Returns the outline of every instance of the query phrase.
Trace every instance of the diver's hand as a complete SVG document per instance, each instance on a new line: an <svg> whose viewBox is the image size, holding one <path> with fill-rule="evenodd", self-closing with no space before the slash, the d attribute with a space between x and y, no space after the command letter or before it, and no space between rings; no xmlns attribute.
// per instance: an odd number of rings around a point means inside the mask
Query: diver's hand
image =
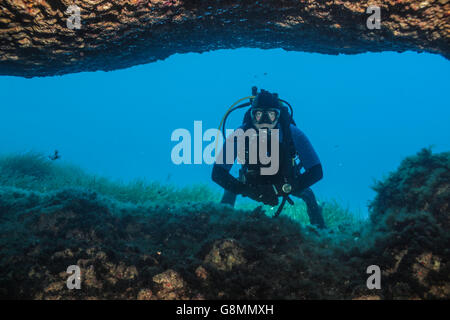
<svg viewBox="0 0 450 320"><path fill-rule="evenodd" d="M272 186L270 185L259 185L255 186L247 186L243 193L243 196L246 196L256 201L261 202L262 202L267 205L274 206L278 205L279 200Z"/></svg>

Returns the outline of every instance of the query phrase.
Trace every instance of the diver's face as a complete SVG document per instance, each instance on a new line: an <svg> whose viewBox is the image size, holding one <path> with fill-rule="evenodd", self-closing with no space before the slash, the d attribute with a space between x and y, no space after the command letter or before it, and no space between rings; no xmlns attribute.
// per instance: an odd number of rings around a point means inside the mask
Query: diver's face
<svg viewBox="0 0 450 320"><path fill-rule="evenodd" d="M276 109L268 109L254 108L252 111L252 117L254 126L258 129L266 128L268 129L272 129L276 126L279 116L279 111Z"/></svg>

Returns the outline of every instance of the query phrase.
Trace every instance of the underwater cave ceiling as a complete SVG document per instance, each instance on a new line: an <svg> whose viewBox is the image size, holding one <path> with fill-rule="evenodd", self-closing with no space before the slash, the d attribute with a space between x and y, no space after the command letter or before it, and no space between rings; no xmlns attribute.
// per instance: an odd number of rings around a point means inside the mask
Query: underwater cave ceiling
<svg viewBox="0 0 450 320"><path fill-rule="evenodd" d="M423 51L440 54L449 59L450 55L450 0L388 0L352 1L334 0L330 1L296 0L214 0L1 0L0 5L0 75L11 75L27 77L60 75L75 72L119 69L167 58L172 54L247 47L267 49L280 48L291 51L316 52L330 54L352 54L370 51ZM373 23L374 11L366 13L367 8L372 5L380 6L381 28L372 30L367 27L367 18ZM76 11L67 12L68 7L74 4L80 8L81 29L68 29L67 20L76 26Z"/></svg>

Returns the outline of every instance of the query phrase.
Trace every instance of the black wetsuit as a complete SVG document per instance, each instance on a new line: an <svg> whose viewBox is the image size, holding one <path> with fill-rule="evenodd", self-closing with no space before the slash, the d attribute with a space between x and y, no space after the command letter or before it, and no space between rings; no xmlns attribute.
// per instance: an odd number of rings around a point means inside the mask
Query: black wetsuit
<svg viewBox="0 0 450 320"><path fill-rule="evenodd" d="M295 180L292 184L293 189L291 194L304 200L307 206L307 210L311 224L318 226L320 228L324 228L325 226L321 208L317 203L316 199L313 192L309 187L318 181L322 179L323 175L322 166L316 153L310 142L304 133L297 126L290 125L292 141L295 150L300 160L301 166L297 168L297 172L295 172ZM216 162L213 169L212 176L213 181L214 181L225 189L225 192L222 199L222 203L226 203L234 206L237 194L245 194L248 185L232 176L229 172L233 165L222 160L223 164ZM226 149L226 145L230 142L229 137L225 142L222 149L223 153ZM280 143L283 144L283 137L282 130L280 130ZM259 176L263 181L266 177L270 179L268 176ZM301 167L304 167L304 172L300 173ZM281 159L280 163L281 167L284 163Z"/></svg>

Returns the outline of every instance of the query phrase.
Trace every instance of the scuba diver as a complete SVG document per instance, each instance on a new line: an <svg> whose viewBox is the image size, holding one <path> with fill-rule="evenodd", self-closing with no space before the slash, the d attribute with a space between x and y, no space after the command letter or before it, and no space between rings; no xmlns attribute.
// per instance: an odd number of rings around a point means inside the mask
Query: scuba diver
<svg viewBox="0 0 450 320"><path fill-rule="evenodd" d="M270 148L271 135L278 129L279 144L278 153L279 164L277 170L274 174L264 175L260 172L262 167L267 167L267 164L263 164L259 155L256 162L249 161L250 135L245 134L244 139L244 161L239 162L243 165L239 172L239 179L232 176L230 171L237 157L237 147L235 143L236 134L231 135L226 139L219 156L216 160L212 173L212 180L224 188L224 194L220 203L228 204L234 207L237 195L241 195L271 206L276 206L279 202L279 197L283 198L281 204L276 212L274 218L280 214L286 201L293 205L290 195L298 197L305 201L307 207L307 211L311 224L321 229L326 228L322 213L322 208L318 205L314 193L309 187L322 179L323 175L321 163L314 149L306 136L296 125L293 119L293 109L287 101L278 98L277 94L262 90L258 93L258 88L252 87L252 96L240 100L229 109L221 123L223 135L225 137L225 125L228 115L234 110L250 106L244 116L243 124L234 132L238 135L251 130L258 136L257 140L261 143L262 131L267 139L263 142L268 142L267 155L275 148ZM234 145L233 161L221 161L226 158L227 146L230 142ZM251 100L234 108L237 103L245 99Z"/></svg>

